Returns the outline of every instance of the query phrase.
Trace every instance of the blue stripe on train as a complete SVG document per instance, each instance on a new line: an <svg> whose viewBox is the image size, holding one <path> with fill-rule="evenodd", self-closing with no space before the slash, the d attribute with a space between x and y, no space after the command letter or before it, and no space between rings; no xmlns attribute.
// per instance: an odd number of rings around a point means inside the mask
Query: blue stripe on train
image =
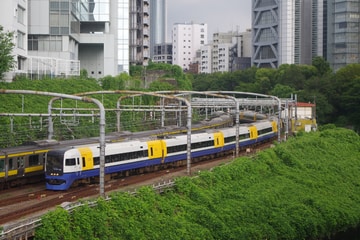
<svg viewBox="0 0 360 240"><path fill-rule="evenodd" d="M46 181L46 189L51 190L65 190L69 189L73 182L80 179L92 177L99 176L99 172L100 170L98 167L97 169L87 170L86 171L69 173L63 175L59 177L60 176L46 176L46 180L62 180L65 183L57 185L53 184L49 184L48 181ZM107 166L105 169L105 174L107 174L124 171L127 170L140 168L155 165L160 165L161 163L161 157L156 159L140 161L112 166Z"/></svg>

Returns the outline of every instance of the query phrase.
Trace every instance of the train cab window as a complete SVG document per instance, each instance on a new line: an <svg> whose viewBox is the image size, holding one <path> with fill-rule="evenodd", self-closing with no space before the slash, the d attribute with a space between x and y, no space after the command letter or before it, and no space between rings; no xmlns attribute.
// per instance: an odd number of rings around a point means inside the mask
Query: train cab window
<svg viewBox="0 0 360 240"><path fill-rule="evenodd" d="M65 165L68 166L72 166L76 165L76 159L74 158L69 158L71 159L66 159L65 161Z"/></svg>
<svg viewBox="0 0 360 240"><path fill-rule="evenodd" d="M150 155L153 156L153 148L151 146L150 151Z"/></svg>
<svg viewBox="0 0 360 240"><path fill-rule="evenodd" d="M0 160L0 172L3 172L4 170L4 160Z"/></svg>
<svg viewBox="0 0 360 240"><path fill-rule="evenodd" d="M85 167L86 167L86 164L85 157L82 157L82 166Z"/></svg>
<svg viewBox="0 0 360 240"><path fill-rule="evenodd" d="M29 158L29 166L35 166L40 165L39 156L40 155L30 155Z"/></svg>

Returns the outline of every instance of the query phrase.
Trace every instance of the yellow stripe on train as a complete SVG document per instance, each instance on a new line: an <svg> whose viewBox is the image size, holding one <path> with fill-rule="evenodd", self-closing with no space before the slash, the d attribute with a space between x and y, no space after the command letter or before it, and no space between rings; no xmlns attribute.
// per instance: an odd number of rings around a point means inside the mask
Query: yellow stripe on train
<svg viewBox="0 0 360 240"><path fill-rule="evenodd" d="M39 166L34 166L25 168L25 173L29 173L33 172L42 171L44 169L43 166L44 165L37 165Z"/></svg>
<svg viewBox="0 0 360 240"><path fill-rule="evenodd" d="M11 170L9 171L8 172L8 177L11 176L16 176L18 174L18 170ZM5 172L1 172L0 175L0 177L3 177L1 178L5 177Z"/></svg>

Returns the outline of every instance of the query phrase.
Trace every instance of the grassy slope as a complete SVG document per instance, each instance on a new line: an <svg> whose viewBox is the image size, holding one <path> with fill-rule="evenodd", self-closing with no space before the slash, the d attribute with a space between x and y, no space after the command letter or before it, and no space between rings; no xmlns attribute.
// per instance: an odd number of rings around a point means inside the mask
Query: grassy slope
<svg viewBox="0 0 360 240"><path fill-rule="evenodd" d="M274 148L266 150L251 158L241 158L228 165L216 168L211 172L201 172L198 178L181 178L177 180L176 188L160 196L147 187L142 188L137 196L131 196L126 193L115 194L110 202L100 201L97 208L85 207L78 209L70 216L60 208L45 217L41 228L36 231L37 239L103 239L318 239L349 228L359 226L360 220L360 187L358 177L360 173L360 137L352 131L342 129L333 129L320 132L305 134L278 145Z"/></svg>

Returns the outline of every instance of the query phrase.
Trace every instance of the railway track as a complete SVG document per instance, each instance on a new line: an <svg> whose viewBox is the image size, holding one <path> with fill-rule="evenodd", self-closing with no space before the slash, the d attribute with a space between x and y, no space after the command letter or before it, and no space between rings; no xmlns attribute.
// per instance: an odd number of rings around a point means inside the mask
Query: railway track
<svg viewBox="0 0 360 240"><path fill-rule="evenodd" d="M42 214L43 213L67 202L75 202L81 199L93 198L99 195L99 184L93 184L72 188L66 191L53 191L42 189L37 189L31 192L32 186L18 190L23 193L18 193L15 191L8 192L6 197L0 198L1 200L0 225L11 223L24 218ZM106 194L116 190L127 191L132 191L140 186L157 184L158 183L173 179L180 176L187 176L186 166L182 166L176 168L166 169L154 172L126 177L127 178L113 179L106 182L105 187ZM228 155L220 158L216 158L206 161L192 163L192 172L196 173L202 170L208 170L223 163L232 161L234 159L234 155ZM271 143L267 142L247 151L241 151L239 156L248 155L262 150L271 146Z"/></svg>

